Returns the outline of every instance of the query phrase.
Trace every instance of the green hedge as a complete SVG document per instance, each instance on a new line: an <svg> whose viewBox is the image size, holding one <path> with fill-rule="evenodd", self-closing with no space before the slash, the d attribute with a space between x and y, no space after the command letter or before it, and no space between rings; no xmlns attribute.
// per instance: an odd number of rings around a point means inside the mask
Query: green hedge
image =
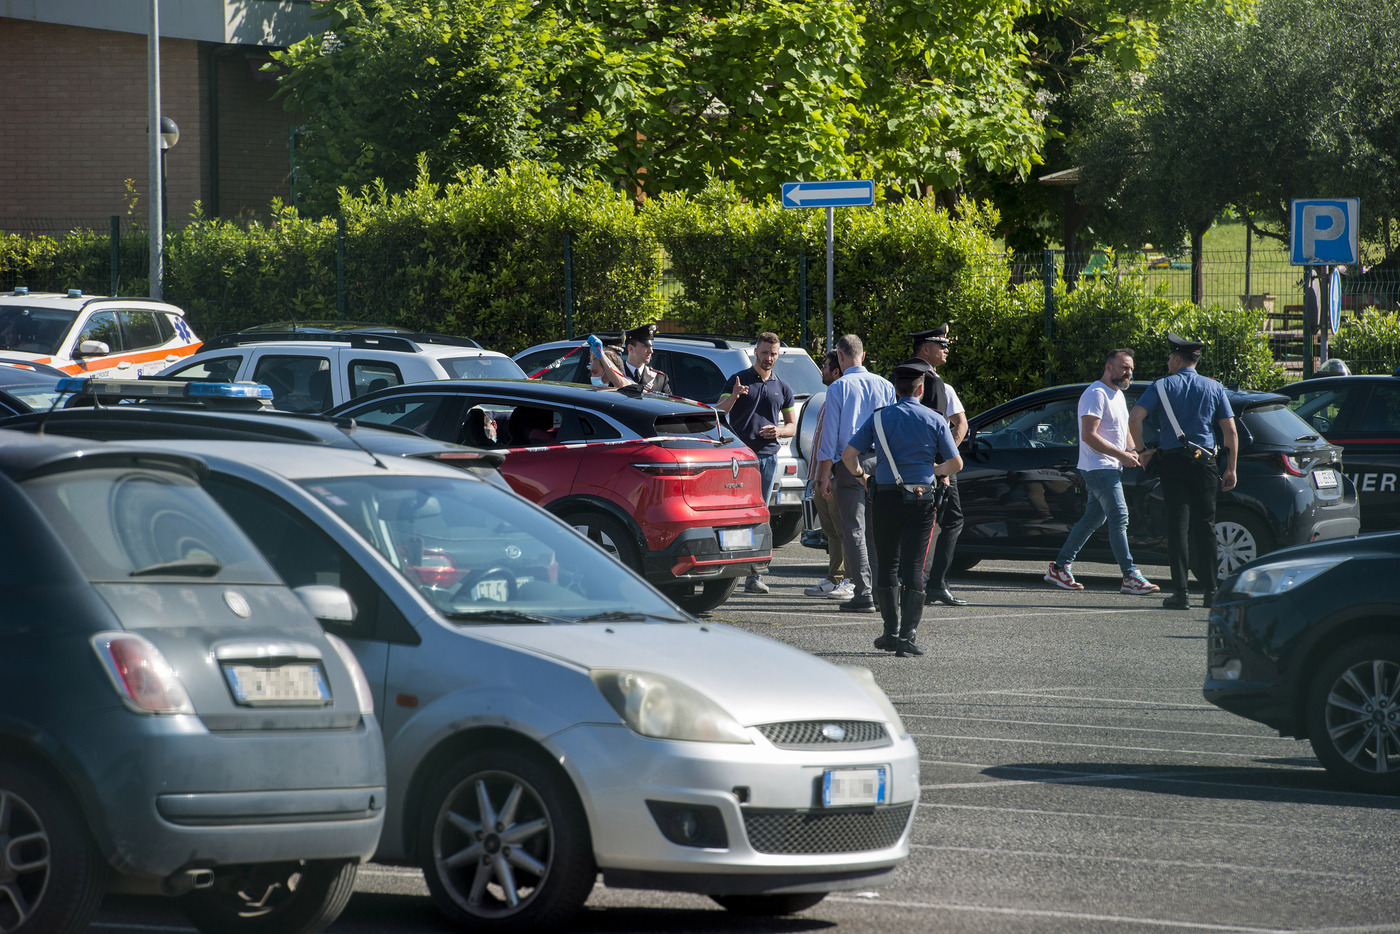
<svg viewBox="0 0 1400 934"><path fill-rule="evenodd" d="M1329 339L1329 355L1348 361L1353 373L1391 374L1400 366L1400 313L1371 310L1344 319L1338 333Z"/></svg>

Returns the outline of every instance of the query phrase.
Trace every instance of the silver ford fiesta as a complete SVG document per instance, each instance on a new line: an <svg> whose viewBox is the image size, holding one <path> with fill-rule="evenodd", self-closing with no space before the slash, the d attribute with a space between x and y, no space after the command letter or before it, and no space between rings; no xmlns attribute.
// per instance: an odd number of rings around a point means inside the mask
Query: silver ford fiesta
<svg viewBox="0 0 1400 934"><path fill-rule="evenodd" d="M378 696L388 768L388 805L377 861L421 866L438 907L463 926L517 930L558 926L582 907L599 875L608 886L703 892L734 912L777 915L810 907L830 891L870 886L907 857L909 828L920 789L918 754L898 715L866 669L842 668L775 641L688 616L571 527L472 470L426 460L290 444L151 441L202 457L212 469L205 486L249 534L290 586L333 585L351 593L354 619L321 619L324 628L348 641Z"/></svg>

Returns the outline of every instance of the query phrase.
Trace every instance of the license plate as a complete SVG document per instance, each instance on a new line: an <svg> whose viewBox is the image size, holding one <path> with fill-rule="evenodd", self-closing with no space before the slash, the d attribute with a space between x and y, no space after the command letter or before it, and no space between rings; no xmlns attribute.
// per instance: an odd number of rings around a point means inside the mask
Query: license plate
<svg viewBox="0 0 1400 934"><path fill-rule="evenodd" d="M1318 468L1313 471L1313 477L1316 487L1320 489L1330 488L1334 488L1338 486L1338 482L1336 473L1333 469L1327 468Z"/></svg>
<svg viewBox="0 0 1400 934"><path fill-rule="evenodd" d="M331 693L319 664L292 664L273 667L265 667L243 664L224 664L223 669L236 701L240 704L249 706L268 705L303 705L322 706L331 703Z"/></svg>
<svg viewBox="0 0 1400 934"><path fill-rule="evenodd" d="M753 528L743 528L739 529L719 529L719 540L722 549L727 550L750 549L754 547Z"/></svg>
<svg viewBox="0 0 1400 934"><path fill-rule="evenodd" d="M784 490L779 493L778 501L780 505L799 505L802 501L802 491L798 490Z"/></svg>
<svg viewBox="0 0 1400 934"><path fill-rule="evenodd" d="M881 804L886 801L886 770L882 768L829 770L824 773L822 797L824 806L843 806Z"/></svg>
<svg viewBox="0 0 1400 934"><path fill-rule="evenodd" d="M509 582L503 579L496 578L482 581L472 587L471 594L473 599L504 603L509 600Z"/></svg>

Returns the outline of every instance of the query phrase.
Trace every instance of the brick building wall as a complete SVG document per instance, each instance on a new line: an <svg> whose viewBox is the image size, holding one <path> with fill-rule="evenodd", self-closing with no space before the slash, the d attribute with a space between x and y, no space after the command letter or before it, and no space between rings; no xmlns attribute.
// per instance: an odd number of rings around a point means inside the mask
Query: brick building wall
<svg viewBox="0 0 1400 934"><path fill-rule="evenodd" d="M147 38L136 34L0 18L0 165L0 230L10 221L34 219L98 222L113 214L128 217L127 178L139 201L130 218L143 225L148 217ZM296 120L270 99L277 85L254 73L245 56L266 52L163 37L160 49L162 112L180 126L179 142L167 152L168 223L173 227L185 225L198 199L209 215L217 202L219 216L267 216L272 197L289 198L287 126ZM210 56L218 62L219 106L210 107ZM210 122L217 114L217 134Z"/></svg>

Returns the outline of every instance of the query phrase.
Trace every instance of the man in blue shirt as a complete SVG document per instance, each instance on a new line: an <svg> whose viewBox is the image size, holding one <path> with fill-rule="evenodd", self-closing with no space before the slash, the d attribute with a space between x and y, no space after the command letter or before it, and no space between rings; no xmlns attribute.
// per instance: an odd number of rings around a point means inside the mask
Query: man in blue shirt
<svg viewBox="0 0 1400 934"><path fill-rule="evenodd" d="M780 339L776 333L764 332L756 340L754 365L736 375L729 388L716 405L719 410L726 413L729 425L737 437L751 449L758 458L764 503L769 501L776 472L776 461L781 439L791 437L796 431L794 395L789 385L773 372L780 353ZM770 589L755 572L746 579L745 592L761 594L768 593Z"/></svg>
<svg viewBox="0 0 1400 934"><path fill-rule="evenodd" d="M884 633L874 642L876 648L895 651L897 657L924 655L914 640L924 607L924 565L937 513L933 497L921 502L906 502L903 488L912 485L930 489L960 471L963 464L946 418L920 401L925 379L934 369L921 360L896 366L893 374L897 403L876 410L853 434L841 457L844 468L871 491L871 521L877 571L875 598L884 622ZM876 451L873 478L860 466L861 453L873 444Z"/></svg>
<svg viewBox="0 0 1400 934"><path fill-rule="evenodd" d="M848 334L837 340L836 349L843 375L828 388L822 419L822 440L817 455L817 488L820 495L836 501L843 528L843 542L847 571L854 588L852 598L840 604L840 610L871 613L875 610L868 539L866 490L863 485L842 462L842 454L856 429L879 407L895 403L894 388L888 380L870 372L861 365L864 359L863 342L855 334ZM871 469L874 458L868 447L861 450L862 470Z"/></svg>
<svg viewBox="0 0 1400 934"><path fill-rule="evenodd" d="M1129 424L1134 450L1145 464L1159 458L1158 471L1164 500L1173 591L1163 602L1165 609L1188 609L1188 563L1203 588L1203 607L1212 606L1218 577L1217 541L1214 528L1217 490L1230 491L1236 484L1237 432L1227 394L1219 382L1199 376L1195 368L1205 344L1169 333L1168 375L1156 381L1141 397L1130 413ZM1143 423L1151 416L1160 434L1157 452L1148 455L1142 443ZM1217 450L1215 430L1218 426L1223 446ZM1218 464L1222 456L1225 462L1223 472Z"/></svg>

